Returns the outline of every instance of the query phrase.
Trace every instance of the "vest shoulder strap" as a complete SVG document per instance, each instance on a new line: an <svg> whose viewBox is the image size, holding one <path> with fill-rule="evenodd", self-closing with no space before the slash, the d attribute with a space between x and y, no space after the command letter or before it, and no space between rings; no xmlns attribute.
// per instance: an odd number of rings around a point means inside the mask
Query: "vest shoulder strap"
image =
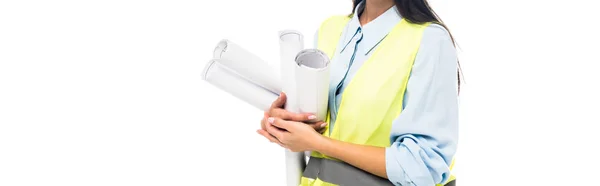
<svg viewBox="0 0 600 186"><path fill-rule="evenodd" d="M330 59L332 58L337 46L343 30L346 25L349 21L350 17L346 15L339 15L337 16L333 16L325 20L321 25L318 32L318 40L317 42L318 48L327 54Z"/></svg>

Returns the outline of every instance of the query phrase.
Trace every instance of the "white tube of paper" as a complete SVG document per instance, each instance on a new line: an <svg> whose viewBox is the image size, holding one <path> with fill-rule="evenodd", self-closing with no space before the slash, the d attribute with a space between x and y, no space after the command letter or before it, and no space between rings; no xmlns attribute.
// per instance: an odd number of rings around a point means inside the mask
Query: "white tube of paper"
<svg viewBox="0 0 600 186"><path fill-rule="evenodd" d="M282 91L281 83L281 79L277 70L275 69L262 59L238 45L228 40L224 39L219 42L215 48L213 55L213 59L219 59L221 64L227 67L241 76L250 81L267 89L268 90L277 94Z"/></svg>
<svg viewBox="0 0 600 186"><path fill-rule="evenodd" d="M296 58L296 70L295 75L296 83L297 105L299 113L313 113L317 116L317 120L325 121L328 107L329 71L330 73L329 57L323 52L316 49L306 49L299 53Z"/></svg>
<svg viewBox="0 0 600 186"><path fill-rule="evenodd" d="M279 95L249 81L221 63L223 60L213 59L207 63L202 74L202 78L216 87L261 110L265 111L269 109L273 101L275 101Z"/></svg>
<svg viewBox="0 0 600 186"><path fill-rule="evenodd" d="M280 71L282 83L282 91L286 94L287 98L285 106L285 109L292 112L297 112L296 99L297 95L296 91L295 74L295 66L297 66L295 60L298 53L303 50L303 36L300 32L291 30L284 30L279 33L280 55L281 71ZM285 151L286 171L286 178L287 186L299 186L302 173L306 165L304 153L292 152L286 149Z"/></svg>

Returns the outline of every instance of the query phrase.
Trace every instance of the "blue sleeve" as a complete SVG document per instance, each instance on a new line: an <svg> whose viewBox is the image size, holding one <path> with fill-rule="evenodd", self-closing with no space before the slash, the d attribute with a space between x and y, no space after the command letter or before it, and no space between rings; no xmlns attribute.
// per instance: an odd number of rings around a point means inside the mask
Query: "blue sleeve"
<svg viewBox="0 0 600 186"><path fill-rule="evenodd" d="M441 26L432 24L425 30L417 56L414 63L405 94L402 113L394 120L391 131L391 146L385 149L387 177L395 185L431 185L443 183L449 179L450 174L449 167L457 148L458 132L458 108L457 85L457 60L456 51L447 31Z"/></svg>

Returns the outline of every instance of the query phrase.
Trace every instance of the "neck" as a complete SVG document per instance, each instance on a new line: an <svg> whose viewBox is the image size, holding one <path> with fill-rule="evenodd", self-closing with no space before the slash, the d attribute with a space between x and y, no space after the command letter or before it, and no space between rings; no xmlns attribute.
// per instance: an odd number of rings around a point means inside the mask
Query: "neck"
<svg viewBox="0 0 600 186"><path fill-rule="evenodd" d="M364 25L375 19L386 11L390 8L394 6L395 4L394 0L365 0L364 5L365 7L363 12L362 13L359 18L361 25Z"/></svg>

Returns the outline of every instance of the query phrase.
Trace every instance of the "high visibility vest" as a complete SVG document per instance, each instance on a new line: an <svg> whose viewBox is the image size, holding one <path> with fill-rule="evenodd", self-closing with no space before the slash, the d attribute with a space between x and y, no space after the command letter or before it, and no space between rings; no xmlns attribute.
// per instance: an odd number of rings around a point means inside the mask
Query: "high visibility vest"
<svg viewBox="0 0 600 186"><path fill-rule="evenodd" d="M393 120L399 116L402 111L403 98L415 57L418 51L424 29L431 23L419 24L414 24L402 19L379 45L370 58L365 61L343 92L338 113L333 131L329 131L330 113L326 120L328 125L323 135L333 139L351 143L381 147L390 147L390 134ZM301 179L301 186L325 186L342 185L346 186L363 185L375 186L384 185L393 185L389 180L374 175L341 161L317 152L313 151ZM338 50L336 49L343 30L351 18L348 16L334 16L323 22L318 32L318 48L324 52L332 59ZM452 175L446 184L456 178ZM454 162L453 160L450 169Z"/></svg>

